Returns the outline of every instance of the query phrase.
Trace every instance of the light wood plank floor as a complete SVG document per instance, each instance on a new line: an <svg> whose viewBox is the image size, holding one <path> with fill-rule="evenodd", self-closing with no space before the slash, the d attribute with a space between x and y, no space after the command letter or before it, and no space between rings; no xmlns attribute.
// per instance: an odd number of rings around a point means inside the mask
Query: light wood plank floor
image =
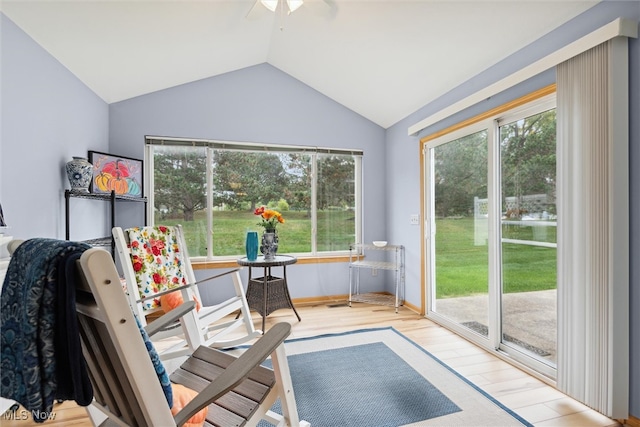
<svg viewBox="0 0 640 427"><path fill-rule="evenodd" d="M290 338L294 338L366 328L391 326L436 356L515 412L536 426L619 426L620 424L592 410L533 377L479 348L459 336L403 307L397 315L391 307L355 303L351 308L339 302L335 304L328 303L296 307L303 321L298 322L291 310L282 309L271 314L267 319L267 328L275 322L284 321L291 323L293 332ZM85 410L69 401L54 406L55 418L43 424L51 426L90 426ZM34 423L31 419L11 420L4 414L0 419L0 425L25 427L43 425ZM254 324L259 327L262 319L254 312ZM27 412L18 410L18 418Z"/></svg>

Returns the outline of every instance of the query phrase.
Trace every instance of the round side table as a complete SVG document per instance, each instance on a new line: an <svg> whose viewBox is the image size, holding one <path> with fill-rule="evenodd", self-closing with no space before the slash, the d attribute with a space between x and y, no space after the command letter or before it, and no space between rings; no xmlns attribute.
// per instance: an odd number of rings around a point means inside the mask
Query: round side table
<svg viewBox="0 0 640 427"><path fill-rule="evenodd" d="M293 310L299 321L302 321L291 300L288 288L286 276L286 266L297 263L297 258L289 255L277 255L271 260L265 260L264 256L260 256L254 261L250 261L245 257L238 259L237 264L249 267L249 278L246 296L249 307L262 315L262 332L264 335L266 317L274 311L283 308L289 308ZM283 267L283 278L272 276L272 267ZM263 268L263 277L256 278L252 278L252 268Z"/></svg>

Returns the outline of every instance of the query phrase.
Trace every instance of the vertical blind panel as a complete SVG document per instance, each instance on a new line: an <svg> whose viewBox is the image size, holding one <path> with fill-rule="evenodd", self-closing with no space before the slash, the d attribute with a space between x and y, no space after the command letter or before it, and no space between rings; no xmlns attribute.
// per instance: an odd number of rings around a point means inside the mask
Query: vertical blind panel
<svg viewBox="0 0 640 427"><path fill-rule="evenodd" d="M612 413L612 396L620 396L612 379L612 356L621 334L612 327L611 316L612 305L610 294L615 285L611 268L612 253L611 230L612 178L611 153L613 142L611 136L611 109L610 100L611 82L609 70L611 42L606 42L557 66L557 94L558 164L563 166L558 170L558 305L559 309L558 330L558 387L564 392L591 407L611 417L626 418L628 413ZM615 191L627 191L618 187Z"/></svg>

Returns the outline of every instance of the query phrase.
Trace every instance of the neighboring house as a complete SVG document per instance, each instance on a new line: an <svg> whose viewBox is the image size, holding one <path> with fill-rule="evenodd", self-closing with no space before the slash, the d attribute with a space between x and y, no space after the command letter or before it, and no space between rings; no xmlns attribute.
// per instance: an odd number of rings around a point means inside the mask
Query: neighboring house
<svg viewBox="0 0 640 427"><path fill-rule="evenodd" d="M406 299L410 306L421 308L420 238L418 228L410 225L409 216L420 211L418 137L407 136L407 128L440 108L445 107L554 50L621 16L640 22L640 3L625 1L601 3L554 31L387 129L382 128L266 63L108 105L97 96L10 20L1 13L1 101L0 198L11 233L20 238L41 237L64 238L64 191L66 184L64 165L71 157L92 150L142 158L144 135L160 135L295 144L303 140L306 145L353 147L363 149L366 157L364 206L365 216L365 242L382 237L391 242L404 244L407 249ZM637 261L640 251L640 169L633 166L630 170L631 241L630 322L630 414L640 419L640 267ZM290 270L292 298L346 294L347 264L305 264ZM640 165L640 42L635 39L629 41L630 165ZM86 203L74 205L75 239L85 239L108 233L104 226L107 214L104 207ZM540 76L515 89L516 96L553 82L553 72ZM119 213L127 226L141 223L143 219L138 210L126 206ZM282 117L284 111L293 116L284 127L271 118Z"/></svg>

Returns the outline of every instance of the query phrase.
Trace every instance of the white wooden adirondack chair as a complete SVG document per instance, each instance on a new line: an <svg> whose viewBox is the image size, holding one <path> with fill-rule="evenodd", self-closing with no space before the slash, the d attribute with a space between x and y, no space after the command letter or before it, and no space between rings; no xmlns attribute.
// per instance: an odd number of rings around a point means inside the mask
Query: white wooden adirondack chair
<svg viewBox="0 0 640 427"><path fill-rule="evenodd" d="M148 336L175 320L177 313L188 313L196 305L192 300L155 321L158 325L143 332L140 322L136 320L122 289L119 275L110 253L100 248L92 248L85 251L77 262L80 277L76 282L76 307L82 350L93 389L93 400L87 410L94 426L182 426L204 408L208 408L204 426L254 426L263 419L279 427L290 426L310 427L309 423L299 420L284 344L292 327L287 323L278 323L237 358L218 349L201 346L169 377L175 395L175 384L180 384L197 392L196 396L173 416L161 381L167 379L158 356L152 361L153 346ZM282 415L269 410L277 399L281 401ZM273 369L260 366L270 355ZM14 240L10 247L12 252L23 242ZM166 381L164 388L170 387Z"/></svg>
<svg viewBox="0 0 640 427"><path fill-rule="evenodd" d="M125 277L129 304L142 322L146 326L146 316L161 311L159 298L173 287L180 285L191 285L180 290L185 301L197 300L202 302L182 231L182 227L178 225L169 227L159 226L125 229L114 227L112 231L119 260ZM221 348L236 346L249 341L260 335L261 331L255 331L238 268L209 279L214 279L229 274L233 280L234 296L218 304L210 306L202 306L198 312L193 311L181 318L182 327L175 322L159 331L153 338L157 340L184 334L185 340L163 351L160 355L163 360L191 353L199 344ZM162 284L154 283L154 272L162 276ZM209 286L217 286L213 281Z"/></svg>
<svg viewBox="0 0 640 427"><path fill-rule="evenodd" d="M138 327L121 288L117 271L109 253L101 249L92 248L85 252L79 261L82 274L87 280L82 289L78 291L77 304L83 340L83 348L94 386L95 405L110 417L127 425L156 426L181 425L202 408L208 406L207 425L243 425L252 426L264 419L278 426L309 426L306 422L299 420L283 342L290 332L291 325L283 322L275 325L238 358L216 349L200 346L178 370L170 376L172 383L182 384L199 392L198 396L174 417L170 411ZM269 410L277 398L280 398L284 417ZM274 370L259 366L270 354L273 362Z"/></svg>

